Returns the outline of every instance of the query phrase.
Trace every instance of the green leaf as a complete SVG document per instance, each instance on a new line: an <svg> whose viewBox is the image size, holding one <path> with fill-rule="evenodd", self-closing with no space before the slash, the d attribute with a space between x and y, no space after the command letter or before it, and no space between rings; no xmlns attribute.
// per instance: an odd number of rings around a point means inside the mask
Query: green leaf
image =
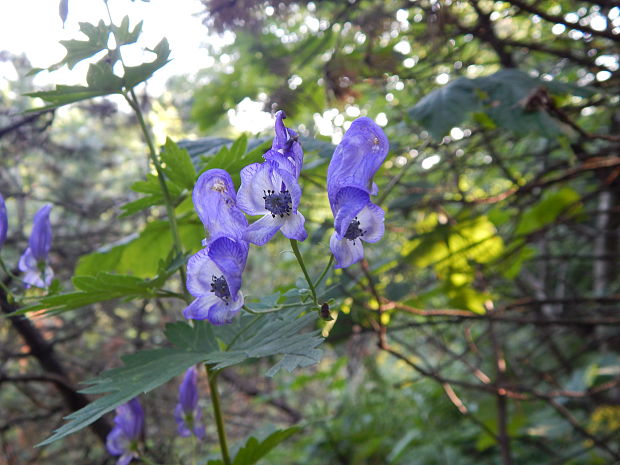
<svg viewBox="0 0 620 465"><path fill-rule="evenodd" d="M98 251L81 257L75 271L75 275L94 275L100 271L114 272L121 274L129 274L144 278L150 277L157 273L160 261L165 260L173 246L169 223L165 221L151 221L137 237L134 233L119 243L104 247ZM196 251L200 248L202 239L204 235L204 227L196 217L192 215L178 222L179 232L185 250Z"/></svg>
<svg viewBox="0 0 620 465"><path fill-rule="evenodd" d="M181 188L185 188L191 191L193 189L196 179L196 171L187 150L180 148L168 137L161 153L161 158L165 165L164 171L167 178Z"/></svg>
<svg viewBox="0 0 620 465"><path fill-rule="evenodd" d="M305 367L319 362L322 356L322 350L316 348L322 343L323 339L317 330L302 332L304 328L316 322L317 316L315 312L299 316L300 309L288 309L278 312L261 315L252 315L244 313L230 324L216 327L212 327L213 335L223 343L226 349L222 351L209 353L208 362L215 364L215 369L220 369L240 363L248 359L280 355L282 359L269 369L265 375L272 377L283 367L290 372L298 367ZM199 336L189 337L189 329L180 327L188 323L180 322L173 329L173 338L180 347L189 350L197 349L189 341L200 340ZM177 336L180 332L184 334L183 338Z"/></svg>
<svg viewBox="0 0 620 465"><path fill-rule="evenodd" d="M29 312L42 310L46 313L59 313L83 307L95 303L121 298L154 297L155 289L161 284L161 280L144 280L134 276L120 275L105 273L99 273L95 276L75 276L72 281L74 285L78 290L73 292L48 296L41 298L38 303L20 309L12 314L13 316L25 314Z"/></svg>
<svg viewBox="0 0 620 465"><path fill-rule="evenodd" d="M194 352L177 349L164 348L147 351L143 351L123 358L124 366L105 372L99 377L87 382L92 386L81 391L88 394L109 393L97 399L85 407L67 416L68 423L55 430L52 436L37 445L46 445L82 429L122 404L143 393L149 392L183 372L190 367L204 360L206 354L199 352Z"/></svg>
<svg viewBox="0 0 620 465"><path fill-rule="evenodd" d="M559 215L566 211L570 207L577 204L581 197L576 191L568 187L564 187L558 190L545 191L540 201L535 204L524 212L521 216L515 232L518 235L525 235L537 230L555 221Z"/></svg>
<svg viewBox="0 0 620 465"><path fill-rule="evenodd" d="M253 436L249 437L237 453L231 465L252 465L256 463L279 444L294 434L300 431L302 427L294 426L283 430L279 430L274 432L261 441Z"/></svg>
<svg viewBox="0 0 620 465"><path fill-rule="evenodd" d="M80 31L88 37L88 41L72 40L64 40L59 42L67 49L66 56L58 63L50 68L55 69L65 64L71 69L79 62L94 55L103 50L107 49L108 38L110 30L104 22L100 20L97 26L84 22L80 22Z"/></svg>
<svg viewBox="0 0 620 465"><path fill-rule="evenodd" d="M28 93L23 95L35 98L40 98L49 103L47 105L29 110L27 112L38 112L42 110L50 109L100 96L108 95L111 92L99 90L88 88L90 87L76 85L76 86L57 85L53 91L44 91Z"/></svg>
<svg viewBox="0 0 620 465"><path fill-rule="evenodd" d="M143 22L141 20L130 32L129 25L129 17L125 16L122 20L120 26L112 25L112 29L115 35L117 43L117 47L128 44L135 43L138 39L141 33L142 29Z"/></svg>
<svg viewBox="0 0 620 465"><path fill-rule="evenodd" d="M103 92L111 94L112 93L120 93L122 89L122 79L114 74L112 70L112 66L106 61L100 61L100 62L89 65L88 73L86 78L89 89Z"/></svg>
<svg viewBox="0 0 620 465"><path fill-rule="evenodd" d="M156 54L156 58L151 62L146 63L133 67L126 67L123 82L127 88L131 88L148 79L156 71L168 63L169 59L170 51L167 39L163 38L155 48L150 51Z"/></svg>
<svg viewBox="0 0 620 465"><path fill-rule="evenodd" d="M555 94L590 95L591 90L558 82L549 82L534 78L523 72L515 69L503 69L493 74L473 79L459 78L438 89L431 92L421 99L409 112L409 116L426 128L434 138L439 140L449 132L451 128L457 126L465 120L468 115L472 114L475 120L485 127L500 126L520 134L535 133L548 137L555 137L561 133L559 125L544 110L527 110L523 102L538 88L542 87Z"/></svg>
<svg viewBox="0 0 620 465"><path fill-rule="evenodd" d="M81 392L88 394L105 394L87 406L65 417L69 422L57 429L51 437L41 442L39 446L45 445L78 431L95 421L103 415L142 393L149 392L198 363L209 363L219 369L243 362L250 358L268 357L278 355L295 358L298 363L281 365L288 369L318 363L323 352L316 348L323 340L316 331L300 332L306 327L316 321L317 315L313 313L300 316L300 310L289 310L260 316L243 314L230 325L214 326L204 322L197 322L193 327L184 321L168 324L166 334L177 347L142 351L122 358L125 365L105 372L87 382L90 386ZM250 437L239 460L257 460L296 430L290 429L274 433L261 442ZM218 339L227 347L223 350L219 350ZM278 370L273 367L266 375L271 376ZM90 283L86 281L79 283L90 288ZM122 288L125 283L116 283Z"/></svg>
<svg viewBox="0 0 620 465"><path fill-rule="evenodd" d="M475 111L479 108L480 103L475 92L475 84L469 79L461 77L436 90L432 91L420 100L409 112L409 116L426 128L435 139L439 140L453 128L464 120L467 113Z"/></svg>
<svg viewBox="0 0 620 465"><path fill-rule="evenodd" d="M267 149L271 146L271 140L266 141L259 143L249 151L245 152L248 145L247 136L242 134L230 147L223 145L215 155L207 159L206 164L201 168L201 173L209 169L219 168L228 171L231 175L234 184L238 186L240 182L240 178L239 173L243 167L253 163L262 161L262 156Z"/></svg>

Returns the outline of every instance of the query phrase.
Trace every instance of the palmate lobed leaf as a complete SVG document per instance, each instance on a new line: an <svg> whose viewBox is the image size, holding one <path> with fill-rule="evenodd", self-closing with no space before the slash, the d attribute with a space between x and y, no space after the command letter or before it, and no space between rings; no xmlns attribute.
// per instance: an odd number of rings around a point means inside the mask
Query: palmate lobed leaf
<svg viewBox="0 0 620 465"><path fill-rule="evenodd" d="M300 316L303 310L292 309L280 312L257 315L243 314L230 325L213 326L205 322L197 322L192 326L182 320L166 326L166 336L176 347L142 351L122 358L123 366L105 372L85 384L91 385L81 392L88 394L105 394L87 406L67 416L68 423L55 430L53 435L38 445L43 446L80 430L120 405L141 394L149 392L178 375L194 364L207 363L218 369L240 363L253 358L276 356L287 358L287 363L276 363L267 374L272 377L281 367L290 370L318 362L323 352L316 347L324 341L317 331L302 332L307 326L316 322L317 315L313 313ZM261 442L252 437L239 451L240 457L234 464L252 464L297 430L291 429L274 433ZM227 348L221 350L219 341Z"/></svg>
<svg viewBox="0 0 620 465"><path fill-rule="evenodd" d="M439 140L453 128L463 122L469 114L475 115L479 121L485 114L490 120L486 124L495 124L520 134L534 132L551 138L560 134L560 127L545 111L539 110L526 111L522 102L538 87L544 87L554 94L590 96L594 93L591 89L559 82L539 80L517 69L503 69L488 76L471 79L461 77L427 94L409 112L409 116L426 128L435 139Z"/></svg>

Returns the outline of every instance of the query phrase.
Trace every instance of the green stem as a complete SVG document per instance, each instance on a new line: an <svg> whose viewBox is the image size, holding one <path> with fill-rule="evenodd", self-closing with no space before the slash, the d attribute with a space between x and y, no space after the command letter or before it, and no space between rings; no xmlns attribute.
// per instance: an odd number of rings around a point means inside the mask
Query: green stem
<svg viewBox="0 0 620 465"><path fill-rule="evenodd" d="M208 365L205 365L211 394L211 400L214 412L221 451L221 453L224 465L231 465L231 462L228 449L226 436L220 404L219 393L217 387L217 377L218 373L215 371L211 371Z"/></svg>
<svg viewBox="0 0 620 465"><path fill-rule="evenodd" d="M317 280L314 285L316 289L319 286L329 270L334 261L334 255L330 253L330 257L328 262L326 266Z"/></svg>
<svg viewBox="0 0 620 465"><path fill-rule="evenodd" d="M149 149L149 157L156 170L168 218L170 224L174 250L177 255L183 255L183 249L173 204L165 179L164 173L148 128L145 121L133 88L131 88L128 93L126 90L123 94L125 98L134 111L138 119L141 128ZM186 273L183 266L179 270L182 282L186 283Z"/></svg>
<svg viewBox="0 0 620 465"><path fill-rule="evenodd" d="M246 305L243 305L242 308L249 313L256 315L260 315L270 313L272 313L284 310L284 309L299 306L304 304L298 304L290 305L286 305L279 306L271 309L261 311L257 311L250 308Z"/></svg>
<svg viewBox="0 0 620 465"><path fill-rule="evenodd" d="M318 306L318 301L316 293L315 287L311 279L304 263L303 258L299 250L296 240L290 239L291 246L294 254L300 266L311 291L313 298L314 303Z"/></svg>

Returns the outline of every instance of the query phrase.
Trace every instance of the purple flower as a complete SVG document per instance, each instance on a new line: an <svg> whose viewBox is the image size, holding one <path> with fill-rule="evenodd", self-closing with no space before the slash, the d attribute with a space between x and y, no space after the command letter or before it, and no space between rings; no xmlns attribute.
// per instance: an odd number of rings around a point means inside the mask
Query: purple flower
<svg viewBox="0 0 620 465"><path fill-rule="evenodd" d="M193 366L186 371L179 389L179 402L176 406L174 416L178 426L178 432L181 437L189 437L192 433L199 439L205 438L205 427L201 420L202 412L198 405L198 387L197 389L198 373L197 368Z"/></svg>
<svg viewBox="0 0 620 465"><path fill-rule="evenodd" d="M8 220L6 207L4 199L1 193L0 196L0 249L4 243L6 239L8 228Z"/></svg>
<svg viewBox="0 0 620 465"><path fill-rule="evenodd" d="M300 174L303 162L303 151L301 145L298 141L298 136L296 132L291 129L285 127L283 121L286 117L285 112L281 110L276 113L275 136L272 144L272 148L262 156L267 160L275 161L279 168L287 171L292 174L298 179Z"/></svg>
<svg viewBox="0 0 620 465"><path fill-rule="evenodd" d="M138 442L142 433L144 425L144 413L138 399L134 398L127 403L117 407L114 422L115 425L107 437L106 442L107 449L110 454L116 456L120 456L115 465L126 465L130 463L132 459L138 457Z"/></svg>
<svg viewBox="0 0 620 465"><path fill-rule="evenodd" d="M240 310L244 302L244 298L240 290L242 282L242 273L246 264L249 246L246 242L233 240L227 237L221 237L209 243L207 247L190 257L187 268L187 289L196 298L183 312L186 319L206 319L216 325L230 323L232 319Z"/></svg>
<svg viewBox="0 0 620 465"><path fill-rule="evenodd" d="M327 180L328 197L335 220L335 231L330 239L330 248L336 260L336 268L345 268L362 259L364 254L362 242L377 242L384 234L384 211L370 201L370 195L376 195L378 189L372 180L387 155L389 146L387 138L381 128L369 118L363 117L354 121L335 150L328 169Z"/></svg>
<svg viewBox="0 0 620 465"><path fill-rule="evenodd" d="M383 131L371 118L361 117L353 121L342 140L335 150L328 168L327 178L328 198L332 204L339 189L346 186L352 186L364 190L373 195L377 194L377 186L373 184L372 179L387 156L389 145L387 138Z"/></svg>
<svg viewBox="0 0 620 465"><path fill-rule="evenodd" d="M26 287L36 286L35 287L45 288L50 285L54 275L52 270L48 263L48 256L52 240L52 230L49 215L53 205L47 204L40 209L34 216L32 231L29 240L29 246L21 256L18 266L20 270L25 273L23 280Z"/></svg>
<svg viewBox="0 0 620 465"><path fill-rule="evenodd" d="M247 166L241 170L241 185L237 197L238 205L242 210L251 215L265 215L249 226L245 232L244 239L256 245L265 245L280 229L286 237L300 241L306 240L307 234L304 227L305 220L302 214L297 211L301 196L301 189L295 176L290 172L284 169L280 169L278 163L270 159L262 164L256 163Z"/></svg>
<svg viewBox="0 0 620 465"><path fill-rule="evenodd" d="M229 173L221 169L212 169L203 173L199 178L194 188L192 197L195 208L209 235L204 245L214 241L220 237L229 237L240 241L248 225L247 219L241 210L237 207L236 192Z"/></svg>
<svg viewBox="0 0 620 465"><path fill-rule="evenodd" d="M344 187L337 192L332 207L335 219L335 230L330 239L330 248L336 260L335 268L345 268L357 262L363 258L363 248L362 241L371 243L379 241L382 237L384 232L384 211L379 207L371 202L369 193L364 190L353 187Z"/></svg>

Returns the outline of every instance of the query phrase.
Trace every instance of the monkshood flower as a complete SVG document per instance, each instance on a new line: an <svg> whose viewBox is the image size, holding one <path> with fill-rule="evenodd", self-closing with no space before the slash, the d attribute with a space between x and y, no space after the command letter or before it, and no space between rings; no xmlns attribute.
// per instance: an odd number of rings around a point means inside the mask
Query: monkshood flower
<svg viewBox="0 0 620 465"><path fill-rule="evenodd" d="M246 264L249 247L247 243L242 241L236 241L227 237L220 237L190 258L187 267L187 289L196 298L183 312L185 318L202 320L207 319L213 324L218 325L230 323L235 315L239 312L244 303L244 299L240 289L242 282L242 273Z"/></svg>
<svg viewBox="0 0 620 465"><path fill-rule="evenodd" d="M280 169L285 170L292 174L298 179L300 174L303 163L303 151L296 132L290 128L286 128L282 120L286 118L285 112L281 110L276 113L275 134L271 149L266 152L263 156L265 160L275 161Z"/></svg>
<svg viewBox="0 0 620 465"><path fill-rule="evenodd" d="M362 241L371 243L379 241L384 233L384 211L370 201L370 194L365 190L354 187L344 187L339 190L334 197L334 202L331 204L335 219L335 230L330 239L330 248L336 261L335 268L345 268L357 262L363 258L364 253Z"/></svg>
<svg viewBox="0 0 620 465"><path fill-rule="evenodd" d="M255 163L247 166L241 170L241 184L237 197L238 206L249 215L265 215L249 226L245 232L244 239L256 245L265 245L280 229L287 238L302 241L308 237L304 227L305 220L302 214L297 211L301 196L301 189L295 176L290 172L284 169L280 169L278 163L271 159L261 164Z"/></svg>
<svg viewBox="0 0 620 465"><path fill-rule="evenodd" d="M117 407L113 428L106 438L106 448L111 455L120 456L115 465L126 465L130 463L133 458L137 458L139 455L138 443L144 426L144 413L138 399L134 398L127 403Z"/></svg>
<svg viewBox="0 0 620 465"><path fill-rule="evenodd" d="M335 150L328 168L327 179L328 197L332 205L339 189L346 186L356 187L373 195L377 194L377 187L372 180L375 174L387 156L389 145L388 140L382 129L371 119L367 117L361 117L353 121L342 140Z"/></svg>
<svg viewBox="0 0 620 465"><path fill-rule="evenodd" d="M18 266L21 271L25 273L23 280L26 287L36 286L35 287L45 288L50 285L54 275L52 270L48 263L48 255L51 247L52 237L52 230L49 215L53 205L47 204L40 209L34 216L32 231L29 240L29 246L22 255L19 261Z"/></svg>
<svg viewBox="0 0 620 465"><path fill-rule="evenodd" d="M238 240L242 240L248 222L243 212L237 207L236 192L229 173L221 169L212 169L203 173L198 179L193 191L192 197L195 208L200 218L210 235L203 245L214 241L220 237L228 237Z"/></svg>
<svg viewBox="0 0 620 465"><path fill-rule="evenodd" d="M4 199L1 193L0 196L0 249L4 243L6 239L8 228L8 219L6 207Z"/></svg>
<svg viewBox="0 0 620 465"><path fill-rule="evenodd" d="M205 427L201 420L202 412L198 405L198 372L194 366L186 371L182 382L179 388L179 402L175 407L174 416L178 426L178 432L180 436L187 437L193 434L199 439L205 438Z"/></svg>

